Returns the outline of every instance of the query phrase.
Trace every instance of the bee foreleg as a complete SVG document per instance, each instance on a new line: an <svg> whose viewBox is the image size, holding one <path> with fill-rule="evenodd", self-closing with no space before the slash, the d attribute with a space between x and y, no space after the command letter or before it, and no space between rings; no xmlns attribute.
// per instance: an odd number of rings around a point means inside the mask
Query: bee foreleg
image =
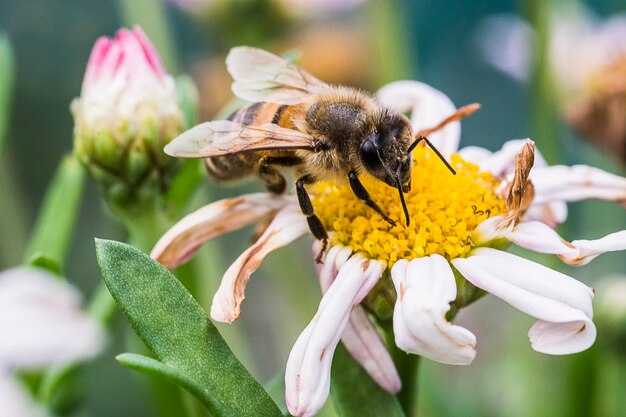
<svg viewBox="0 0 626 417"><path fill-rule="evenodd" d="M390 225L395 226L396 222L387 216L382 210L371 198L369 194L365 188L360 181L357 175L353 170L348 175L350 185L353 192L357 198L373 209L385 219Z"/></svg>
<svg viewBox="0 0 626 417"><path fill-rule="evenodd" d="M315 238L322 241L322 248L316 259L316 263L321 263L324 252L325 253L328 246L328 235L320 219L315 213L309 196L304 187L305 184L310 184L316 181L311 176L307 175L300 178L296 181L296 189L298 201L302 212L306 217L311 232Z"/></svg>

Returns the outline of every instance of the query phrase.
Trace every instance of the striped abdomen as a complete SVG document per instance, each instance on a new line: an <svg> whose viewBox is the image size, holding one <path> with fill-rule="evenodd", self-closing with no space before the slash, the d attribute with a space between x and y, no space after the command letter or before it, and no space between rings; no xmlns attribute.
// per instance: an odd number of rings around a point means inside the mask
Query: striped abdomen
<svg viewBox="0 0 626 417"><path fill-rule="evenodd" d="M211 158L205 160L207 170L210 175L219 180L235 180L258 174L258 162L262 156L272 154L272 151L261 151L259 152L247 152ZM276 123L283 127L295 128L291 125L290 118L291 111L290 106L273 103L258 102L250 104L239 109L230 115L227 119L245 125L260 125L270 123Z"/></svg>

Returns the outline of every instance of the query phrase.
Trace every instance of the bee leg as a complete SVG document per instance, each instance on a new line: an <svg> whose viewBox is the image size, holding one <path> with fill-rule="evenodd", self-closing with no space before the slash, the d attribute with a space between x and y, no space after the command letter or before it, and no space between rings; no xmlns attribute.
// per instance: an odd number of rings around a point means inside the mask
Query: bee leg
<svg viewBox="0 0 626 417"><path fill-rule="evenodd" d="M279 166L290 167L302 164L302 159L295 157L273 157L269 156L261 159L259 167L259 176L267 189L271 192L277 194L283 194L286 188L286 181L283 175L272 166Z"/></svg>
<svg viewBox="0 0 626 417"><path fill-rule="evenodd" d="M348 175L350 185L352 190L356 197L374 210L384 218L390 225L395 226L396 222L387 216L377 204L371 199L369 194L365 188L360 181L357 175L353 170Z"/></svg>
<svg viewBox="0 0 626 417"><path fill-rule="evenodd" d="M283 175L278 171L274 168L262 162L259 168L259 176L264 185L269 192L276 194L281 194L285 192L286 188L286 181Z"/></svg>
<svg viewBox="0 0 626 417"><path fill-rule="evenodd" d="M316 259L316 263L322 263L322 258L328 247L328 235L320 219L315 213L309 196L304 187L305 184L310 184L316 181L311 176L306 175L296 180L296 189L298 201L302 212L306 217L310 230L315 238L322 241L322 248Z"/></svg>

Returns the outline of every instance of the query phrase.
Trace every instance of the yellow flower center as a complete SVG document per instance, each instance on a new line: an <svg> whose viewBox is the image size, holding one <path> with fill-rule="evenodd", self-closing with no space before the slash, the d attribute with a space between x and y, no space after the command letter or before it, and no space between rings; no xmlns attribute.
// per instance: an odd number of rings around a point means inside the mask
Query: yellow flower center
<svg viewBox="0 0 626 417"><path fill-rule="evenodd" d="M314 189L313 203L317 214L329 232L335 232L330 242L350 246L356 251L363 251L372 258L386 261L390 267L399 259L411 259L438 254L450 259L465 256L472 248L471 233L485 219L505 212L504 200L495 193L500 182L489 173L480 172L478 166L466 161L456 154L452 156L451 162L458 175L453 175L431 150L419 146L414 152L414 164L412 174L412 189L405 196L411 219L410 227L406 225L397 190L371 178L361 178L372 199L398 224L392 227L378 214L355 197L348 185L337 185L327 182L318 183Z"/></svg>

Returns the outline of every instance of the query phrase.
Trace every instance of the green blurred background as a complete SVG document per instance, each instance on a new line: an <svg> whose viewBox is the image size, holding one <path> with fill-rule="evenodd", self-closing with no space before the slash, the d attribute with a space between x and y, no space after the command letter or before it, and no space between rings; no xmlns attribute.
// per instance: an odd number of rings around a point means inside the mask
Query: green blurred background
<svg viewBox="0 0 626 417"><path fill-rule="evenodd" d="M535 135L541 128L529 108L535 102L527 87L490 68L479 58L472 38L482 18L501 12L524 13L536 2L490 1L368 1L361 7L322 16L292 18L278 15L268 6L258 9L237 0L220 18L195 17L178 7L155 0L100 1L92 0L0 0L0 29L10 37L15 53L16 77L10 109L9 130L1 155L0 176L3 236L11 236L0 247L0 270L21 262L28 235L50 179L61 157L72 150L72 121L68 104L79 95L83 73L92 44L100 35L112 36L119 27L139 23L156 45L172 74L190 73L200 88L200 119L209 119L228 99L229 80L223 69L223 55L228 47L244 42L282 52L295 47L304 55L302 64L323 79L375 90L384 83L398 79L419 79L445 92L458 106L477 101L484 106L480 112L463 122L463 145L476 145L495 150L506 140L531 136L541 150L544 138ZM479 337L478 356L472 367L450 367L425 361L420 372L420 408L425 416L520 416L619 415L626 412L626 360L600 327L597 344L591 351L569 357L546 356L532 351L525 335L533 320L488 296L458 316ZM292 248L274 253L250 282L242 318L231 327L219 326L241 359L262 383L282 369L295 338L315 312L319 298L307 237ZM127 323L119 317L108 351L86 373L88 397L76 414L88 416L154 416L144 379L115 363L114 355L126 350ZM94 185L89 181L76 234L70 252L66 273L88 296L100 280L94 253L93 236L123 240L123 228L113 219L99 199ZM565 234L570 239L600 237L625 226L625 211L607 203L592 202L573 204ZM248 244L249 230L213 241L202 251L220 254L221 262L208 265L200 301L208 307L222 272ZM559 131L558 163L589 163L624 176L624 170L570 132L562 122L556 121ZM551 263L592 286L607 273L626 273L624 253L607 254L583 269L567 269ZM207 182L194 205L260 188L258 183L236 188L221 188ZM624 10L623 0L590 1L588 6L601 17Z"/></svg>

